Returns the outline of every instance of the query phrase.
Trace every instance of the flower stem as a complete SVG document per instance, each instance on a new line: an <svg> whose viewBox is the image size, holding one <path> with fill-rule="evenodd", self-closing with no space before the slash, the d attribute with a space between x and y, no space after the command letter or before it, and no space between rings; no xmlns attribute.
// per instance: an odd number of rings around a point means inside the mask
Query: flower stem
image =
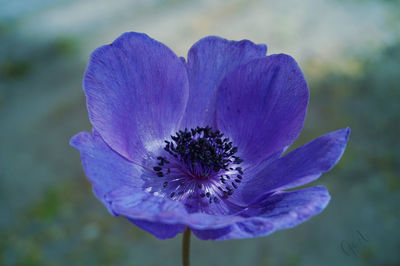
<svg viewBox="0 0 400 266"><path fill-rule="evenodd" d="M190 245L190 240L191 232L189 228L189 226L185 231L183 235L182 242L182 265L185 266L190 266Z"/></svg>

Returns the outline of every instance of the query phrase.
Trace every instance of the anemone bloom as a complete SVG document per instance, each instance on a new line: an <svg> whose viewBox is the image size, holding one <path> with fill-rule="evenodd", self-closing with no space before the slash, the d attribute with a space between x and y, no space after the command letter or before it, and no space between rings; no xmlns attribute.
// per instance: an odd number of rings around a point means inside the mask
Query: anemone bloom
<svg viewBox="0 0 400 266"><path fill-rule="evenodd" d="M330 197L326 187L320 186L286 191L313 181L336 164L344 151L350 132L349 128L338 130L320 137L283 156L284 152L300 133L305 117L309 94L307 84L299 67L292 57L282 54L266 56L266 46L255 44L247 40L230 41L217 37L205 37L191 47L186 60L178 57L167 47L144 34L130 32L122 35L111 44L100 47L92 53L83 81L89 116L93 128L92 132L82 132L71 138L71 145L80 151L83 167L97 197L113 215L126 217L135 225L161 239L171 238L189 228L200 239L222 240L265 236L277 230L294 227L322 211L328 204Z"/></svg>

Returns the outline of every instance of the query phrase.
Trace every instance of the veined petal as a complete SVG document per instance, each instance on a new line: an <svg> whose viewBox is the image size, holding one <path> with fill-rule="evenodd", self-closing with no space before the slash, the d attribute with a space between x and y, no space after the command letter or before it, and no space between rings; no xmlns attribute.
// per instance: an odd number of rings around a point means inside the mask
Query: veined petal
<svg viewBox="0 0 400 266"><path fill-rule="evenodd" d="M81 155L82 164L87 177L92 184L95 195L105 204L104 196L111 191L120 186L129 186L139 188L143 187L144 181L141 177L144 173L144 169L141 167L129 161L114 151L106 144L98 133L94 130L93 134L88 132L82 132L71 138L70 145L80 151Z"/></svg>
<svg viewBox="0 0 400 266"><path fill-rule="evenodd" d="M330 196L326 188L322 186L319 186L310 188L287 192L278 192L271 196L266 197L255 205L249 207L239 215L246 218L244 221L236 222L231 225L224 228L209 230L193 230L194 234L201 239L226 240L231 239L259 237L268 235L278 230L295 227L299 224L304 222L313 216L319 213L326 207L330 200Z"/></svg>
<svg viewBox="0 0 400 266"><path fill-rule="evenodd" d="M232 71L240 65L246 63L255 58L265 57L267 49L266 45L257 45L247 40L237 41L231 41L215 36L209 36L200 40L192 46L188 53L187 69L190 86L189 98L184 117L181 126L190 128L198 126L214 125L214 115L216 96L216 91L219 84L226 74Z"/></svg>
<svg viewBox="0 0 400 266"><path fill-rule="evenodd" d="M236 195L236 200L247 202L255 201L260 196L266 193L273 191L288 189L304 185L318 178L321 174L330 170L340 159L344 151L350 135L350 128L345 128L324 135L300 147L281 158L274 161L265 168L259 170L255 176L249 176L245 181Z"/></svg>
<svg viewBox="0 0 400 266"><path fill-rule="evenodd" d="M153 157L153 153L163 145L163 140L177 130L185 108L188 96L188 82L184 63L167 47L144 34L130 32L122 35L111 44L100 47L92 53L83 81L83 85L87 100L87 104L90 120L93 126L99 133L107 144L114 150L135 163L142 164L142 161Z"/></svg>
<svg viewBox="0 0 400 266"><path fill-rule="evenodd" d="M212 215L200 212L194 213L189 213L181 202L172 200L167 197L158 196L151 193L144 192L135 188L127 186L122 186L112 191L105 196L107 203L114 214L126 217L132 221L143 221L171 225L185 225L191 228L203 230L206 229L214 229L223 228L235 222L241 221L245 218L234 215Z"/></svg>
<svg viewBox="0 0 400 266"><path fill-rule="evenodd" d="M244 160L246 164L254 166L283 151L296 139L303 125L309 96L307 84L300 69L294 59L284 54L279 54L253 60L246 64L239 67L228 75L222 82L218 90L216 116L217 127L228 136L239 149L239 156Z"/></svg>

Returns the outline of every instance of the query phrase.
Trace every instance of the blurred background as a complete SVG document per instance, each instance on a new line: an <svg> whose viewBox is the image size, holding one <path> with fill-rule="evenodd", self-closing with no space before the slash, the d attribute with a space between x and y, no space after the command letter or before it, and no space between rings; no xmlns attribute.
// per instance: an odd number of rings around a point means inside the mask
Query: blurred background
<svg viewBox="0 0 400 266"><path fill-rule="evenodd" d="M198 265L400 265L400 178L400 124L400 1L348 0L259 1L255 0L218 1L212 0L191 1L177 0L99 0L22 0L16 1L0 0L0 209L0 265L179 265L181 235L172 240L160 241L121 218L112 217L94 196L81 168L79 153L68 145L70 137L80 131L90 130L81 80L90 52L98 46L111 42L122 33L128 31L144 32L167 45L179 55L185 56L192 43L207 35L217 35L234 40L247 39L268 45L270 53L288 53L296 58L304 72L310 87L311 99L304 130L293 147L297 147L325 133L348 126L353 130L346 152L337 167L313 183L327 186L333 198L324 212L294 229L279 231L265 238L217 242L192 240L192 264Z"/></svg>

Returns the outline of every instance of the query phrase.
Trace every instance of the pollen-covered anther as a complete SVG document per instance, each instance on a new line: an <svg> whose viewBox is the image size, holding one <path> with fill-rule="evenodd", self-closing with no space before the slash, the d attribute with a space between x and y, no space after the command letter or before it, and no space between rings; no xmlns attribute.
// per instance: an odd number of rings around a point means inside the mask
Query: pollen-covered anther
<svg viewBox="0 0 400 266"><path fill-rule="evenodd" d="M203 199L209 203L217 203L231 195L235 189L237 189L242 180L243 170L239 165L243 160L236 156L238 149L224 134L208 126L206 127L198 127L190 129L180 130L176 134L171 136L171 140L165 140L164 150L166 151L166 155L157 157L157 165L152 168L158 177L166 178L162 185L171 199L184 200L195 198Z"/></svg>

